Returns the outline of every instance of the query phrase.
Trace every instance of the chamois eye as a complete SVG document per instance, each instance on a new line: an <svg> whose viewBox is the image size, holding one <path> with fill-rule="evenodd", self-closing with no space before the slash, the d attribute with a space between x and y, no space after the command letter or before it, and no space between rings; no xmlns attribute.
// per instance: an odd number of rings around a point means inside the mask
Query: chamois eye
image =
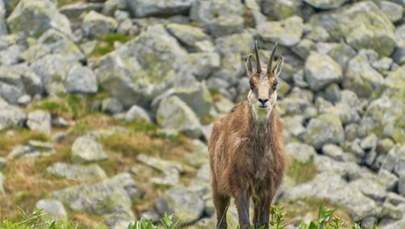
<svg viewBox="0 0 405 229"><path fill-rule="evenodd" d="M253 90L255 87L254 83L252 79L249 80L250 89Z"/></svg>
<svg viewBox="0 0 405 229"><path fill-rule="evenodd" d="M272 86L272 89L275 91L277 88L278 83L279 82L275 81Z"/></svg>

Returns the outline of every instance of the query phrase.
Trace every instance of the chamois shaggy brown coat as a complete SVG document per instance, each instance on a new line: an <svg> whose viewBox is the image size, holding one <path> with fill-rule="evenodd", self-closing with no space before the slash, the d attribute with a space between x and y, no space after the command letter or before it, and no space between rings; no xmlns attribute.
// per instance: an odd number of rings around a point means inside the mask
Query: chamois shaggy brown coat
<svg viewBox="0 0 405 229"><path fill-rule="evenodd" d="M273 107L268 117L263 120L258 120L253 111L255 104L245 101L237 105L225 116L214 124L212 134L209 140L210 165L211 165L213 199L217 215L217 228L227 228L226 213L229 203L231 197L235 199L235 203L238 211L239 219L241 229L250 227L249 212L249 201L252 196L254 207L253 225L256 227L263 225L268 229L270 205L277 189L280 186L285 168L284 149L282 138L282 124L275 104L272 104ZM272 83L277 77L277 75L269 75L269 82Z"/></svg>

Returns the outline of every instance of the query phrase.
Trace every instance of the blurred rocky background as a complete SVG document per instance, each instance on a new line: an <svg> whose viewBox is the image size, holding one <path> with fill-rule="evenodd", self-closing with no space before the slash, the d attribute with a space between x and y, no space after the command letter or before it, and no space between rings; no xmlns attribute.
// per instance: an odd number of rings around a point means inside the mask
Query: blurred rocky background
<svg viewBox="0 0 405 229"><path fill-rule="evenodd" d="M405 0L356 1L352 0L47 0L0 0L0 219L18 217L20 211L31 212L37 208L43 210L47 217L63 222L76 222L86 228L126 228L129 222L141 217L157 220L166 213L173 214L190 228L213 228L215 222L210 190L208 156L206 144L213 122L246 97L249 87L243 64L245 58L253 51L254 39L258 41L264 65L275 42L279 43L279 53L286 58L278 89L280 111L284 122L286 151L289 156L289 168L276 202L284 207L291 228L302 220L311 220L322 203L337 210L337 214L348 223L358 222L366 229L378 224L381 228L405 228L405 76L405 20L403 16ZM229 218L235 219L235 209L231 207Z"/></svg>

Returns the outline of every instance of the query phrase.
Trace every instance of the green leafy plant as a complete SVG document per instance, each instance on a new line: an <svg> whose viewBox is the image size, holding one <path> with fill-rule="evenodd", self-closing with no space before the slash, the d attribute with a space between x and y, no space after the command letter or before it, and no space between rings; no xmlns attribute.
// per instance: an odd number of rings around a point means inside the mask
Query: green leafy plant
<svg viewBox="0 0 405 229"><path fill-rule="evenodd" d="M129 224L128 229L155 229L162 228L153 224L152 220L150 219L141 218L139 221L136 221ZM176 229L180 227L180 221L176 220L175 219L173 215L169 215L165 214L163 218L160 221L161 226L165 229Z"/></svg>

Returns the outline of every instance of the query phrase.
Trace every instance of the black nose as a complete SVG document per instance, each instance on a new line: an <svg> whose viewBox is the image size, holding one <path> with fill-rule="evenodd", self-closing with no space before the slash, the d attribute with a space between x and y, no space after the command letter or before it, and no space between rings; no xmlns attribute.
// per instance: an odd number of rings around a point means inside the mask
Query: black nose
<svg viewBox="0 0 405 229"><path fill-rule="evenodd" d="M258 99L258 100L262 105L266 105L264 104L269 100L267 99Z"/></svg>

